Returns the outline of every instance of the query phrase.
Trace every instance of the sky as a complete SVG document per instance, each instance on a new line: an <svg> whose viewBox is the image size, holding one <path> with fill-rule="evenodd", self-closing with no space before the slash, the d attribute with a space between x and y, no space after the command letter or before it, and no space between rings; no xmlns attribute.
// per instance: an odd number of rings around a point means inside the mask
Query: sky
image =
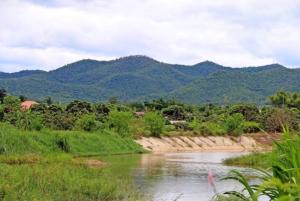
<svg viewBox="0 0 300 201"><path fill-rule="evenodd" d="M188 64L193 64L208 60L227 66L235 67L256 66L274 63L279 63L288 67L300 67L300 0L144 0L8 0L1 0L0 5L0 71L11 72L27 69L33 69L52 70L72 62L83 59L108 60L130 55L146 55L160 61L169 63Z"/></svg>

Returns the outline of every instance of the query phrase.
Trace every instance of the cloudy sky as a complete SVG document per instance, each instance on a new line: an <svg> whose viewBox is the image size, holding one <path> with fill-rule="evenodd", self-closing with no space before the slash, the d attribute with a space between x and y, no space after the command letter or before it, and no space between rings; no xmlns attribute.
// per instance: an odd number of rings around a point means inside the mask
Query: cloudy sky
<svg viewBox="0 0 300 201"><path fill-rule="evenodd" d="M24 69L38 69L51 70L74 61L88 58L102 60L106 60L129 55L147 55L161 61L172 63L193 64L205 60L210 60L228 66L238 67L247 66L255 66L273 63L280 63L289 67L300 67L300 0L144 0L8 0L1 0L0 5L0 71L12 72Z"/></svg>

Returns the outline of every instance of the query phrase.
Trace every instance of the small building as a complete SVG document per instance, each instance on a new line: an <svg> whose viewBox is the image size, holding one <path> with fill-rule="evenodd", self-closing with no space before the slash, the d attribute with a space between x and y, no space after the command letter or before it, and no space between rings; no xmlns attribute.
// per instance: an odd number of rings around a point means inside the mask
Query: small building
<svg viewBox="0 0 300 201"><path fill-rule="evenodd" d="M188 126L188 125L187 121L183 120L169 120L170 124L174 126L175 126L176 129L181 129L185 130Z"/></svg>
<svg viewBox="0 0 300 201"><path fill-rule="evenodd" d="M22 102L20 106L20 109L23 111L27 111L28 110L33 106L39 104L37 102L28 100L23 102Z"/></svg>
<svg viewBox="0 0 300 201"><path fill-rule="evenodd" d="M186 124L188 123L184 120L171 120L169 121L171 125L185 124Z"/></svg>

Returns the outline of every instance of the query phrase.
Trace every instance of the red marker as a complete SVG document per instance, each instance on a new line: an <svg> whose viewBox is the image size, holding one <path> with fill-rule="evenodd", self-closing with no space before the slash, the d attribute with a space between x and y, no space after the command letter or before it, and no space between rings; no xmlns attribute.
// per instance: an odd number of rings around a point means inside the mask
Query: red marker
<svg viewBox="0 0 300 201"><path fill-rule="evenodd" d="M211 170L209 170L208 173L208 178L207 176L208 180L208 184L213 187L213 190L216 195L217 193L217 192L216 188L213 174Z"/></svg>

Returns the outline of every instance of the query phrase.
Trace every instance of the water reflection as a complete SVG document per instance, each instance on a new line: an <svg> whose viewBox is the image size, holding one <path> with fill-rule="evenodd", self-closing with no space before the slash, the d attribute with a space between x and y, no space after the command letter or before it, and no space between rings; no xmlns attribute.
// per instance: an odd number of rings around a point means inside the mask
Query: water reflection
<svg viewBox="0 0 300 201"><path fill-rule="evenodd" d="M216 185L218 192L221 192L236 189L240 189L239 185L233 181L221 181L220 179L226 175L232 167L225 166L221 163L223 159L234 156L241 155L241 153L215 152L202 152L200 153L180 153L158 154L159 155L151 154L146 154L141 156L139 166L134 169L133 173L136 183L144 193L154 201L173 201L176 199L182 201L208 201L214 194L213 189L208 185L207 178L207 174L210 169L213 173L216 181ZM238 169L244 173L249 174L254 174L253 170L245 168L233 168Z"/></svg>

